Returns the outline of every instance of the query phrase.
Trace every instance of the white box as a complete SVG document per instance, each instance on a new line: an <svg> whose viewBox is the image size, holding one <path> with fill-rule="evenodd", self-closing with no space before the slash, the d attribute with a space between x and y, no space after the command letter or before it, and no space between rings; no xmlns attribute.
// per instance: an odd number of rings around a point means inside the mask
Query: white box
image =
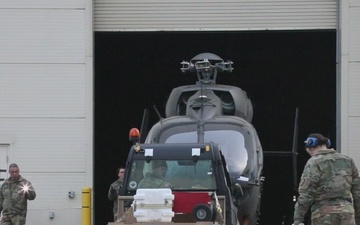
<svg viewBox="0 0 360 225"><path fill-rule="evenodd" d="M171 189L138 189L134 198L134 216L138 222L170 222L174 216L174 212L172 210L174 196L171 191Z"/></svg>

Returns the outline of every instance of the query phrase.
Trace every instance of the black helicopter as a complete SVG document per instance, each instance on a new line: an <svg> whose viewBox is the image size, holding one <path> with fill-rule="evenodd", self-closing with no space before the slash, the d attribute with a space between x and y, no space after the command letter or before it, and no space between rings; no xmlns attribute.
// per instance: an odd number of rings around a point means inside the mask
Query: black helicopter
<svg viewBox="0 0 360 225"><path fill-rule="evenodd" d="M166 117L162 118L156 108L155 109L161 119L147 132L148 113L145 109L141 131L140 143L174 143L178 144L187 143L202 143L213 142L219 144L227 164L231 182L231 187L234 203L238 209L238 220L241 225L253 225L257 223L260 207L261 192L264 179L262 175L263 163L263 150L256 131L251 122L253 115L253 109L252 104L245 91L235 86L216 84L217 72L233 72L232 61L226 61L211 52L197 55L188 62L181 62L181 69L182 73L197 72L198 81L193 85L181 86L173 89L166 104Z"/></svg>

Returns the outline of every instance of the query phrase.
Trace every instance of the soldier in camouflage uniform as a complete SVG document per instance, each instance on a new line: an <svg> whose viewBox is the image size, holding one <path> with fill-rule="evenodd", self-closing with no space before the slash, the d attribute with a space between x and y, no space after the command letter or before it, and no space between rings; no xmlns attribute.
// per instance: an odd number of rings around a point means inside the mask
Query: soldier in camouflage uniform
<svg viewBox="0 0 360 225"><path fill-rule="evenodd" d="M332 149L328 149L330 146L330 140L322 135L317 133L309 135L305 142L305 148L311 157L306 164L303 172L299 186L299 197L295 206L294 221L294 225L302 224L306 213L311 207L311 217L312 225L351 225L360 224L360 183L359 174L353 160L349 157L339 153Z"/></svg>
<svg viewBox="0 0 360 225"><path fill-rule="evenodd" d="M166 161L160 160L155 160L153 161L152 162L152 173L146 173L144 179L139 182L138 188L171 188L171 184L163 180L166 175L167 169L167 165Z"/></svg>
<svg viewBox="0 0 360 225"><path fill-rule="evenodd" d="M9 171L10 177L4 181L0 189L0 212L2 212L2 219L0 225L25 225L26 221L27 207L27 200L34 200L36 196L35 190L30 182L21 176L18 165L14 163L9 165Z"/></svg>
<svg viewBox="0 0 360 225"><path fill-rule="evenodd" d="M118 211L118 201L117 203L118 197L118 192L123 183L124 179L125 172L125 168L123 167L121 167L117 169L118 177L118 179L111 184L108 193L108 197L110 201L113 201L113 211L114 221L117 221L118 219L118 215L117 217Z"/></svg>

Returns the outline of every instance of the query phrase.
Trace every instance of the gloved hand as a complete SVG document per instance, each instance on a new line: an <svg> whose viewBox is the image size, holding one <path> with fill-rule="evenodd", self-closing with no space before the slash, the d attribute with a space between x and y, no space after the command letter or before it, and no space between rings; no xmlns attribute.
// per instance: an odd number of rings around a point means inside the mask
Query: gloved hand
<svg viewBox="0 0 360 225"><path fill-rule="evenodd" d="M304 225L304 223L300 222L302 223L295 222L291 225Z"/></svg>
<svg viewBox="0 0 360 225"><path fill-rule="evenodd" d="M110 188L110 192L111 194L115 194L116 192L112 186Z"/></svg>

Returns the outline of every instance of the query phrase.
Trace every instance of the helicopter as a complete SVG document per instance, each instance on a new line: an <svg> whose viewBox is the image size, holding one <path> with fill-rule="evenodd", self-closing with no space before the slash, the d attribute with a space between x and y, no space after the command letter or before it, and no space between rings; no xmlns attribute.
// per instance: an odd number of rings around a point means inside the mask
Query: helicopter
<svg viewBox="0 0 360 225"><path fill-rule="evenodd" d="M148 112L145 108L140 134L140 142L147 144L166 144L204 143L213 142L219 144L225 159L231 183L230 188L234 203L238 210L237 217L240 225L248 225L257 224L260 208L262 186L265 179L262 175L263 165L263 150L256 130L251 123L253 115L252 103L246 92L237 86L216 84L216 79L219 72L233 72L233 62L229 60L225 61L217 55L212 53L202 53L197 55L190 60L181 62L180 70L184 73L196 72L198 81L194 84L174 88L168 98L165 109L165 119L161 116L154 105L154 108L159 117L159 121L148 130Z"/></svg>

